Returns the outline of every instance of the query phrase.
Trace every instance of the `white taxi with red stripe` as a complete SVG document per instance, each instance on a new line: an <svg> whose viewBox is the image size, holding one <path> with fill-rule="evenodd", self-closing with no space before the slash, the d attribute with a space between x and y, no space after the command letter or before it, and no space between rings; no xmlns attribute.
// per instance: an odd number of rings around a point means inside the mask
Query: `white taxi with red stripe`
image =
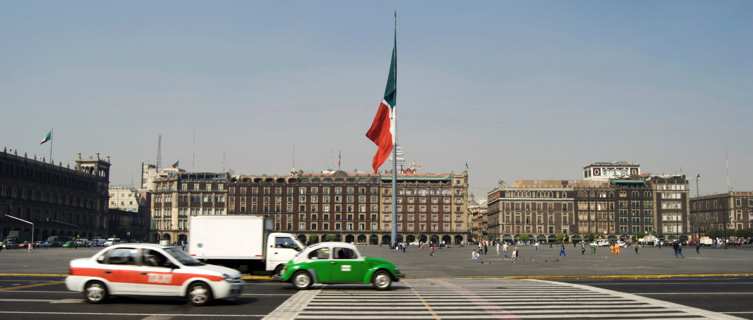
<svg viewBox="0 0 753 320"><path fill-rule="evenodd" d="M75 259L70 262L69 274L66 278L66 285L69 290L82 292L86 300L92 303L100 303L105 301L109 295L128 295L173 296L187 297L193 305L204 305L213 299L221 299L237 297L241 294L243 283L237 270L215 265L210 265L197 261L179 248L152 244L119 244L103 249L90 258Z"/></svg>

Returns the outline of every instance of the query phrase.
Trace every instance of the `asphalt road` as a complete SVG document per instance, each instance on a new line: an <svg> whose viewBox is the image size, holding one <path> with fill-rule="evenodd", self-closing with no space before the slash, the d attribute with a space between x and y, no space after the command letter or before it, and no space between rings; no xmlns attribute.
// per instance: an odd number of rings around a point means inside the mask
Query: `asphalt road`
<svg viewBox="0 0 753 320"><path fill-rule="evenodd" d="M430 256L427 249L409 248L405 253L378 246L359 246L364 255L383 257L393 262L411 279L443 279L463 284L459 278L493 279L510 278L548 279L597 287L675 303L753 320L753 306L749 303L753 295L753 269L749 266L753 258L753 248L734 248L728 249L702 248L700 254L686 248L684 259L675 259L671 248L642 248L637 255L633 250L623 250L621 256L611 255L608 249L599 248L596 254L580 254L579 248L566 247L567 256L559 256L559 248L542 247L538 252L532 247L522 247L520 260L497 256L495 248L489 248L487 255L481 257L481 263L471 260L471 251L476 247L458 247L437 249L434 256ZM0 253L0 317L7 319L193 319L225 319L239 317L260 320L297 293L290 285L267 280L246 280L243 296L234 301L220 301L211 306L196 308L177 298L141 298L117 297L102 305L91 305L84 302L79 293L68 292L62 282L70 259L92 256L99 249L91 248L68 249L54 248L27 252L23 250L5 250ZM364 292L369 293L373 291L365 285Z"/></svg>
<svg viewBox="0 0 753 320"><path fill-rule="evenodd" d="M42 277L0 276L0 319L53 319L62 320L141 319L230 319L234 318L251 319L261 319L297 292L292 286L268 281L261 281L245 284L242 296L233 300L218 300L205 307L195 307L182 298L138 297L112 297L104 304L90 304L85 302L81 294L66 290L63 277Z"/></svg>
<svg viewBox="0 0 753 320"><path fill-rule="evenodd" d="M651 298L727 314L748 319L753 319L753 306L751 302L753 295L753 277L711 277L709 278L666 278L644 279L597 279L575 280L564 280L564 282L582 284Z"/></svg>

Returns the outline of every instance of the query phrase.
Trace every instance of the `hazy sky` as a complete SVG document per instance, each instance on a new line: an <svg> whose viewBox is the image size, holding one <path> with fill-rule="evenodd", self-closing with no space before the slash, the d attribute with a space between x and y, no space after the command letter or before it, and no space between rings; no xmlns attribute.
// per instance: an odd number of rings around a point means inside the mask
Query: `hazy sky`
<svg viewBox="0 0 753 320"><path fill-rule="evenodd" d="M481 198L501 180L536 179L581 179L583 166L600 161L627 161L641 164L642 172L687 174L695 194L695 176L700 173L700 194L726 192L725 151L729 154L729 181L734 190L753 190L753 1L268 1L5 1L0 3L0 146L47 157L50 145L38 143L54 127L53 159L72 164L77 154L112 156L111 185L138 183L141 162L155 162L158 135L162 134L162 162L165 167L176 161L188 171L221 171L224 167L243 174L286 174L293 165L309 173L337 167L338 152L342 152L342 170L368 171L376 148L365 136L384 92L393 40L393 10L398 10L398 138L408 162L421 163L424 172L462 172L468 162L472 192Z"/></svg>

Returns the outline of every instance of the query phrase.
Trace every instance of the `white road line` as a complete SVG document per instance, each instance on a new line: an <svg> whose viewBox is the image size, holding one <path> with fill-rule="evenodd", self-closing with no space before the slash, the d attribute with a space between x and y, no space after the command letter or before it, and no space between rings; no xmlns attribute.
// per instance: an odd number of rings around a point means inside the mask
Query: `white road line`
<svg viewBox="0 0 753 320"><path fill-rule="evenodd" d="M263 319L276 320L295 319L300 313L311 301L317 295L322 291L320 290L300 290L294 295L279 306L272 312L264 317Z"/></svg>
<svg viewBox="0 0 753 320"><path fill-rule="evenodd" d="M544 280L527 280L536 282L555 283L576 287L603 293L608 295L621 297L656 305L660 305L670 309L682 311L692 315L700 315L712 319L743 319L741 318L732 316L721 313L714 312L701 309L673 303L667 301L657 300L633 294L621 292L595 287L563 282L556 282Z"/></svg>
<svg viewBox="0 0 753 320"><path fill-rule="evenodd" d="M0 314L22 314L45 315L87 315L112 316L154 316L154 313L108 313L86 312L51 312L29 311L0 311ZM192 314L160 314L160 316L171 317L200 317L198 318L217 317L240 318L247 317L262 317L266 315L246 314L202 314L194 313Z"/></svg>

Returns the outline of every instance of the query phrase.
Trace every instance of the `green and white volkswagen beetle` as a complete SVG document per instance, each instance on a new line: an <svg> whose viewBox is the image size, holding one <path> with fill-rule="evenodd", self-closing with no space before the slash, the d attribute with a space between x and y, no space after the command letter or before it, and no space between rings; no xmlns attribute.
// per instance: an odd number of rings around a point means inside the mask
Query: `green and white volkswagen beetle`
<svg viewBox="0 0 753 320"><path fill-rule="evenodd" d="M355 283L372 284L376 290L388 290L393 282L397 282L404 276L393 263L383 259L362 256L354 244L339 242L324 242L310 246L300 253L285 265L282 271L274 278L286 282L290 282L298 289L306 289L315 283Z"/></svg>

